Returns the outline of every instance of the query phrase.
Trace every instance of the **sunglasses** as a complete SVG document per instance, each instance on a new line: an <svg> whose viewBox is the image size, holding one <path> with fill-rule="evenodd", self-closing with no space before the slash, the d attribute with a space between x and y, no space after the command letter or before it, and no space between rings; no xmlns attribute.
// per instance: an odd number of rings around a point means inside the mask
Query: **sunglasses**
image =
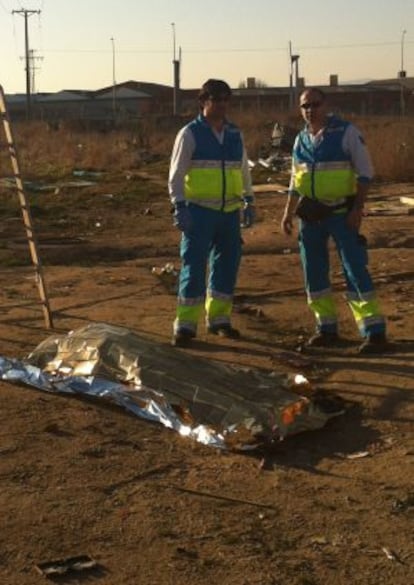
<svg viewBox="0 0 414 585"><path fill-rule="evenodd" d="M302 110L314 109L318 108L321 106L322 102L308 102L300 105L300 108L304 109Z"/></svg>

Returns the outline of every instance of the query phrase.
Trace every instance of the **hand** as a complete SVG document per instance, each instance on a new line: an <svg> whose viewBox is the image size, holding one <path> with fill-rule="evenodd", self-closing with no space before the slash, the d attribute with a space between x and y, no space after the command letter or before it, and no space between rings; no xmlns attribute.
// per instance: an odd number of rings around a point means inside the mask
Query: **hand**
<svg viewBox="0 0 414 585"><path fill-rule="evenodd" d="M352 208L347 215L346 221L349 228L355 231L359 232L361 226L362 220L364 214L363 207L359 206Z"/></svg>
<svg viewBox="0 0 414 585"><path fill-rule="evenodd" d="M189 209L184 201L175 204L175 207L173 217L173 223L180 231L185 232L189 231L192 226L192 221L191 214Z"/></svg>
<svg viewBox="0 0 414 585"><path fill-rule="evenodd" d="M286 235L291 235L293 230L293 219L292 214L285 211L281 222L281 226L282 232Z"/></svg>
<svg viewBox="0 0 414 585"><path fill-rule="evenodd" d="M254 224L255 220L255 208L253 204L249 202L246 202L243 209L242 214L242 227L248 228L253 226L252 225Z"/></svg>

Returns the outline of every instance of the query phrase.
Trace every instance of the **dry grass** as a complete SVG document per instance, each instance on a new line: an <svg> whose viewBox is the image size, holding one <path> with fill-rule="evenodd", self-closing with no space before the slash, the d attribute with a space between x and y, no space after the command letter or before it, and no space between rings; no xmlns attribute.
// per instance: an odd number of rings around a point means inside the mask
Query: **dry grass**
<svg viewBox="0 0 414 585"><path fill-rule="evenodd" d="M20 123L14 124L14 132L23 173L26 178L41 177L57 178L69 175L76 168L115 171L141 167L150 158L162 157L167 162L170 154L177 128L187 120L164 120L161 128L158 121L149 119L132 125L127 128L103 132L93 131L85 131L74 125L52 130L44 122ZM352 120L363 132L372 156L378 180L403 181L414 180L414 166L412 162L414 154L414 118L355 117ZM275 121L297 128L301 126L300 118L294 116L289 118L284 114L276 113L246 113L237 115L236 111L232 117L242 128L250 158L254 159L259 156L260 148L269 143L271 130ZM10 174L10 163L4 149L0 154L1 174L4 176Z"/></svg>
<svg viewBox="0 0 414 585"><path fill-rule="evenodd" d="M371 155L376 173L376 178L380 181L390 181L397 182L414 180L414 118L386 117L346 117L351 121L362 131ZM303 125L299 116L288 116L284 114L276 114L271 118L269 114L263 115L251 113L236 119L243 130L249 153L252 158L257 157L261 145L269 140L271 130L275 121L299 129Z"/></svg>
<svg viewBox="0 0 414 585"><path fill-rule="evenodd" d="M363 131L367 143L371 153L378 180L387 181L410 181L414 180L414 166L413 162L414 152L414 118L397 118L372 117L355 119L355 122Z"/></svg>

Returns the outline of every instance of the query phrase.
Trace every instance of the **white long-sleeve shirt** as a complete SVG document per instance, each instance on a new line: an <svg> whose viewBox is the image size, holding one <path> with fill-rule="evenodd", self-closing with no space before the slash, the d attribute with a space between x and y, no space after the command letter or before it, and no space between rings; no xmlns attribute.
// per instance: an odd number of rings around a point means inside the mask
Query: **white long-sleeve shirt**
<svg viewBox="0 0 414 585"><path fill-rule="evenodd" d="M194 136L188 125L180 130L176 137L172 152L170 164L168 184L169 196L173 205L185 199L184 179L191 166L192 157L196 146ZM241 166L243 185L243 197L254 197L250 172L247 156L242 136L243 150L242 166ZM216 136L221 145L224 139L224 131L218 132L212 128L212 130Z"/></svg>

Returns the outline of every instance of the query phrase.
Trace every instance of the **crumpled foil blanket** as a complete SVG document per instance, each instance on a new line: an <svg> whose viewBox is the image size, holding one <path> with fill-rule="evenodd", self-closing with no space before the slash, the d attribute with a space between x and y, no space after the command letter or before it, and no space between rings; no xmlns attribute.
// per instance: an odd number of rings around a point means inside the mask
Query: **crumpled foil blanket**
<svg viewBox="0 0 414 585"><path fill-rule="evenodd" d="M0 379L12 382L18 382L49 392L93 396L111 401L144 419L155 421L201 443L222 448L249 449L261 444L283 439L289 435L320 428L333 416L337 416L338 412L327 412L312 396L311 384L301 375L291 375L230 366L204 359L146 338L128 329L103 323L94 323L64 335L53 335L42 342L23 360L0 357Z"/></svg>

